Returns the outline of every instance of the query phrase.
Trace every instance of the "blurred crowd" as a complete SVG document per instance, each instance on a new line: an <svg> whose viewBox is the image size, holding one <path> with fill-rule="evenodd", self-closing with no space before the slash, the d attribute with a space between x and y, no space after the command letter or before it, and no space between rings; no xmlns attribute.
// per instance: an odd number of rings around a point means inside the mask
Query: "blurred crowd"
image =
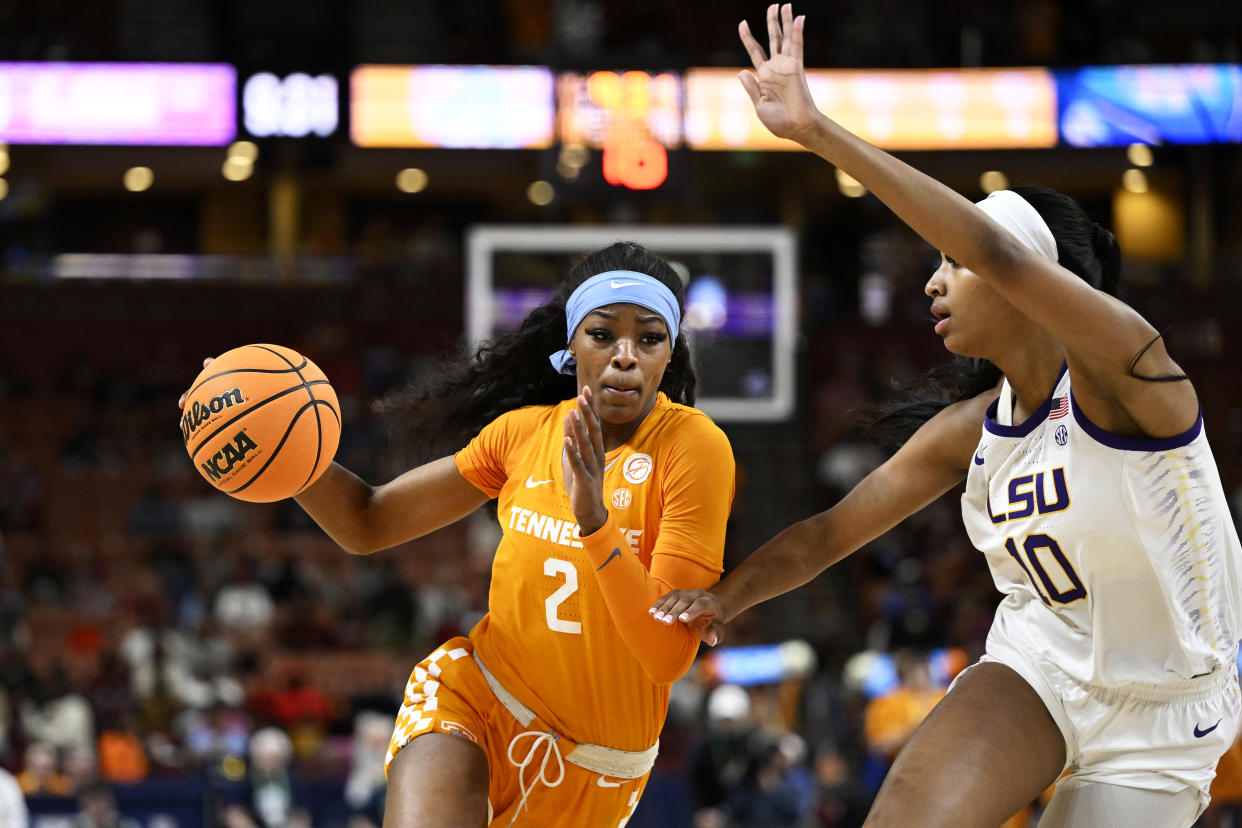
<svg viewBox="0 0 1242 828"><path fill-rule="evenodd" d="M370 403L434 367L462 329L456 238L441 228L433 245L377 234L354 282L331 286L5 283L0 335L0 763L36 814L74 814L83 827L147 818L154 791L184 791L202 823L247 828L381 824L384 751L408 670L439 641L468 631L486 609L489 571L499 532L488 510L421 540L369 557L348 557L293 504L245 505L208 488L184 454L174 403L203 357L247 341L279 341L313 355L340 395L345 425L338 459L371 482L387 480L407 467L391 423L374 414ZM997 597L990 576L962 530L955 497L949 495L802 589L741 616L729 629L728 647L800 641L811 655L783 674L735 676L718 653L705 651L692 673L675 686L659 762L631 826L857 826L894 755L957 673L979 656ZM858 414L945 357L929 331L920 287L931 267L931 250L884 226L807 234L822 250L803 252L799 413L784 425L724 424L738 458L739 486L725 561L730 566L782 527L831 504L885 457L859 428ZM1239 330L1228 283L1211 294L1167 290L1155 279L1129 297L1158 323L1183 320L1169 331L1170 348L1197 383L1223 477L1231 491L1242 491L1242 399L1224 348Z"/></svg>

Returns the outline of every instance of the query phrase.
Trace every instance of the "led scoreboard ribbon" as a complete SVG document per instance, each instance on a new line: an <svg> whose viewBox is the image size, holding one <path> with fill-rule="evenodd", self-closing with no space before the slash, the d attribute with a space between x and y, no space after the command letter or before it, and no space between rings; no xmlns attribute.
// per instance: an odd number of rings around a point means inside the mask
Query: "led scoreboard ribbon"
<svg viewBox="0 0 1242 828"><path fill-rule="evenodd" d="M222 146L233 140L236 130L236 71L231 65L215 64L0 62L0 140L12 144L49 144Z"/></svg>
<svg viewBox="0 0 1242 828"><path fill-rule="evenodd" d="M610 71L598 71L590 74L562 73L557 80L557 116L559 136L563 144L579 144L603 150L603 176L609 184L636 190L654 190L666 181L668 173L667 150L682 146L681 80L675 73L667 72L654 75L641 71L628 71L620 74Z"/></svg>

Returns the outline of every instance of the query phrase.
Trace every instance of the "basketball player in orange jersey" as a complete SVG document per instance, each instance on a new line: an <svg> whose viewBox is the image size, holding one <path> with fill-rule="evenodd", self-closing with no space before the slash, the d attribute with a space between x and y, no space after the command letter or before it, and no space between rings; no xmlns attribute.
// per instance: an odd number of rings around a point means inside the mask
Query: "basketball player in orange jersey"
<svg viewBox="0 0 1242 828"><path fill-rule="evenodd" d="M676 592L652 608L659 622L684 622L714 644L721 624L748 606L798 586L962 483L963 524L1002 593L980 662L966 669L898 754L869 815L867 826L995 828L1061 777L1039 825L1043 828L1188 828L1207 805L1215 767L1242 722L1236 666L1242 630L1242 548L1205 432L1198 397L1153 327L1115 296L1121 262L1117 242L1065 195L1037 188L998 191L976 204L849 132L815 108L803 64L803 17L775 4L767 9L768 52L742 23L739 34L755 68L740 75L757 115L773 134L796 141L859 181L943 255L924 287L938 334L960 361L932 376L880 419L906 438L896 453L830 509L794 525L757 550L710 593Z"/></svg>
<svg viewBox="0 0 1242 828"><path fill-rule="evenodd" d="M466 516L494 497L503 534L493 565L488 613L467 636L446 641L412 670L388 753L385 826L623 826L637 803L655 758L672 683L691 666L699 639L685 627L652 625L646 608L668 589L707 587L721 574L725 525L734 490L734 463L727 437L693 405L697 381L680 328L684 286L669 265L638 244L618 243L590 255L576 265L551 301L447 374L411 406L419 438L470 441L457 453L415 468L383 486L371 486L336 464L296 500L331 537L352 554L369 554L416 538Z"/></svg>

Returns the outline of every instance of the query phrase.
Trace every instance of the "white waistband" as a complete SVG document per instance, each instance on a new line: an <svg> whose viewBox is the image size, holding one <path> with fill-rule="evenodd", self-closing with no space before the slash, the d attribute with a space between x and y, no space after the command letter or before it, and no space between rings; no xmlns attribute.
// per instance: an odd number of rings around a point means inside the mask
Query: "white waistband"
<svg viewBox="0 0 1242 828"><path fill-rule="evenodd" d="M1221 665L1211 673L1190 679L1180 679L1157 683L1131 683L1113 686L1087 684L1071 678L1074 683L1081 687L1094 697L1106 703L1115 703L1120 699L1127 698L1145 702L1168 703L1192 703L1217 696L1228 685L1237 680L1235 669L1230 665Z"/></svg>
<svg viewBox="0 0 1242 828"><path fill-rule="evenodd" d="M653 767L658 751L659 741L644 751L625 751L587 743L580 743L564 757L565 761L599 774L621 778L639 778L647 774ZM502 704L523 727L529 727L537 715L506 689L481 661L475 653L474 658L489 686Z"/></svg>

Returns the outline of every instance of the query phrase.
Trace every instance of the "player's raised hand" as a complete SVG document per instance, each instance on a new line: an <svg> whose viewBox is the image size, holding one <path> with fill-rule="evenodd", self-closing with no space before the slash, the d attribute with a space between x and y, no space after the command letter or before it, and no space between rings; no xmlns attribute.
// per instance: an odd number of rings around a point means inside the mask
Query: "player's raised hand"
<svg viewBox="0 0 1242 828"><path fill-rule="evenodd" d="M571 409L564 419L564 461L563 466L565 486L582 535L588 535L599 529L607 521L608 513L603 501L603 478L605 470L605 453L600 420L593 406L593 395L589 387L584 387L576 399L576 407Z"/></svg>
<svg viewBox="0 0 1242 828"><path fill-rule="evenodd" d="M699 589L674 590L664 595L648 610L658 622L670 624L677 620L683 623L703 641L713 647L723 641L724 631L724 609L718 597L712 593Z"/></svg>
<svg viewBox="0 0 1242 828"><path fill-rule="evenodd" d="M812 127L818 114L807 84L803 60L803 34L805 15L794 17L791 4L773 4L767 8L767 24L770 50L767 54L752 34L746 21L739 23L739 34L755 69L744 69L738 76L750 97L761 122L776 136L796 140L800 134Z"/></svg>

